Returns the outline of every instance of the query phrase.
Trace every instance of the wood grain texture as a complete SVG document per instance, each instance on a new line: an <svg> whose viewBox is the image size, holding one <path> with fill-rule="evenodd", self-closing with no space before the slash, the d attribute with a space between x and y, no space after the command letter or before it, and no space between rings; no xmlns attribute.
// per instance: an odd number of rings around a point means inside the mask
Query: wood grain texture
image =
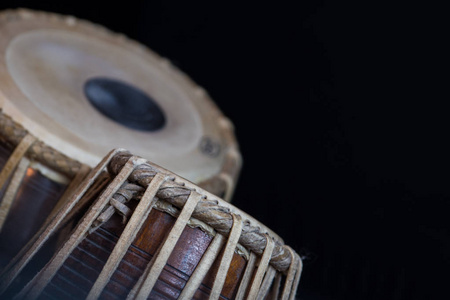
<svg viewBox="0 0 450 300"><path fill-rule="evenodd" d="M109 221L96 231L89 235L74 251L45 290L39 299L78 299L86 297L107 260L124 227L119 216L115 215ZM165 213L157 210L152 210L135 240L127 252L99 299L124 299L137 281L177 219ZM177 243L151 293L148 299L176 299L192 274L211 241L212 237L197 228L185 227ZM234 254L222 292L221 299L231 299L236 292L239 280L244 270L246 262L241 256ZM212 266L205 279L195 294L193 299L207 299L219 266L217 260Z"/></svg>
<svg viewBox="0 0 450 300"><path fill-rule="evenodd" d="M244 213L196 186L190 182L137 156L130 155L123 149L100 165L118 173L93 204L65 243L46 266L18 295L19 299L24 296L28 299L41 299L64 298L63 292L84 299L113 299L117 296L121 299L164 299L177 299L192 277L197 278L195 284L189 287L189 297L198 298L227 299L233 298L240 286L240 296L262 299L270 290L277 271L271 261L277 245L287 251L295 262L289 266L282 294L283 298L293 296L301 274L300 259L291 248L269 232L261 233L263 225L249 217ZM261 235L266 245L259 251L261 256L257 261L251 253L255 267L246 268L246 252L236 248L244 233ZM226 246L221 248L216 259L210 268L205 268L205 279L195 274L201 261L208 254L214 235L223 234L227 239ZM129 199L122 202L127 205L126 210L116 208L117 212L98 224L94 222L107 210L117 194ZM212 211L213 219L206 223L189 221L196 213L200 216ZM130 185L132 180L143 185L128 196L125 187ZM126 157L126 163L113 165L116 156L121 161ZM89 175L86 180L95 180L98 175ZM127 222L127 211L135 211ZM231 217L231 225L227 231L227 217ZM173 204L170 208L159 203ZM175 206L179 206L180 212L176 212ZM247 275L246 281L241 277Z"/></svg>

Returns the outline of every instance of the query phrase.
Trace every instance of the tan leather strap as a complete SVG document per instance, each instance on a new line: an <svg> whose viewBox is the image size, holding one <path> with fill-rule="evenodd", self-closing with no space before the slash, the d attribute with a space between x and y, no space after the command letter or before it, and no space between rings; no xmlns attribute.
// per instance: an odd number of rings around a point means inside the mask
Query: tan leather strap
<svg viewBox="0 0 450 300"><path fill-rule="evenodd" d="M31 146L36 140L32 135L26 134L17 146L8 160L0 173L0 187L4 186L11 175L16 169L17 166L20 165L10 182L10 186L7 191L0 206L0 230L5 222L17 190L29 164L29 160L23 157Z"/></svg>

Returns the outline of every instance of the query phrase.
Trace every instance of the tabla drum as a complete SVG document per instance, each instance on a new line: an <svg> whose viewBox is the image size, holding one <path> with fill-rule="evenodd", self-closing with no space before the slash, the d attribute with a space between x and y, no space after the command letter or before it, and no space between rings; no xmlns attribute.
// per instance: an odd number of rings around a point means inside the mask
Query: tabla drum
<svg viewBox="0 0 450 300"><path fill-rule="evenodd" d="M46 220L58 210L76 186L110 149L124 147L173 171L213 193L229 201L241 166L241 158L231 123L216 106L205 91L169 62L138 43L97 25L68 16L25 10L13 10L0 13L0 163L3 167L0 176L1 197L0 220L1 267L27 242Z"/></svg>
<svg viewBox="0 0 450 300"><path fill-rule="evenodd" d="M301 273L302 261L295 251L284 243L282 239L265 226L241 210L170 171L121 149L113 151L94 169L68 203L57 215L22 261L2 276L1 292L7 293L10 284L31 258L67 216L102 171L107 169L111 177L110 181L51 260L37 275L14 294L8 294L15 299L294 299Z"/></svg>

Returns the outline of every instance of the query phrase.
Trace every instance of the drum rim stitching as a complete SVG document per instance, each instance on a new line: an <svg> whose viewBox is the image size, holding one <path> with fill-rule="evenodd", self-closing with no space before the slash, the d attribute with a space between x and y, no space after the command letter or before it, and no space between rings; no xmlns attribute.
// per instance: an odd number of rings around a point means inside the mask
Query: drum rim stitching
<svg viewBox="0 0 450 300"><path fill-rule="evenodd" d="M214 195L191 183L187 180L147 160L146 162L138 166L129 176L128 182L140 185L145 188L154 176L159 173L163 173L175 177L175 181L168 181L158 190L157 197L161 198L180 209L183 207L184 203L180 203L180 194L176 195L175 188L188 194L181 194L187 197L192 190L204 196L204 199L200 202L193 215L198 211L203 202L203 213L214 215L215 224L209 224L207 218L198 216L196 217L212 227L220 234L227 235L232 228L226 224L227 219L224 222L220 221L224 216L232 218L232 214L238 214L242 216L244 220L244 231L241 236L246 236L240 240L240 244L250 251L255 253L259 256L262 254L267 244L266 235L267 233L275 243L274 251L270 260L270 264L277 270L284 273L301 257L294 251L291 251L287 245L273 232L268 232L266 227L258 221L244 212ZM108 165L108 171L113 175L120 171L124 163L132 155L129 151L119 152L113 157ZM164 197L162 189L169 193L175 193L175 196ZM259 246L254 244L256 237L262 241L262 245Z"/></svg>
<svg viewBox="0 0 450 300"><path fill-rule="evenodd" d="M133 212L133 211L125 205L132 200L136 200L140 201L144 188L138 185L128 182L119 188L119 189L111 198L110 202L99 216L94 222L89 232L90 234L107 222L114 214L118 214L122 216L124 225ZM157 199L157 200L152 208L165 213L177 218L181 210L163 199ZM197 228L201 230L209 236L214 237L217 233L212 226L192 216L186 225L192 228ZM248 250L239 243L236 249L237 254L248 260L250 255Z"/></svg>
<svg viewBox="0 0 450 300"><path fill-rule="evenodd" d="M197 228L202 231L210 237L214 237L217 233L212 226L209 225L202 221L197 219L198 218L191 217L187 224L191 228ZM166 213L176 218L180 213L179 209L172 205L168 202L160 199L158 199L154 205L153 209ZM235 253L241 256L248 261L250 255L249 251L245 247L238 243L236 248Z"/></svg>

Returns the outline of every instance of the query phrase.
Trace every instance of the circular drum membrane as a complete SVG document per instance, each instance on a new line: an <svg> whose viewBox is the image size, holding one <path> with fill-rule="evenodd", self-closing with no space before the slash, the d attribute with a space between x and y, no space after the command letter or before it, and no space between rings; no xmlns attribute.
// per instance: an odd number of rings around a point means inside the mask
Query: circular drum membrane
<svg viewBox="0 0 450 300"><path fill-rule="evenodd" d="M231 123L226 119L205 92L166 60L138 43L93 24L70 17L21 10L2 14L0 18L2 33L0 37L0 49L2 57L0 61L0 105L3 112L40 140L71 158L93 167L111 149L121 147L131 151L181 175L194 182L204 181L222 172L229 152L239 161L240 157L233 135Z"/></svg>

